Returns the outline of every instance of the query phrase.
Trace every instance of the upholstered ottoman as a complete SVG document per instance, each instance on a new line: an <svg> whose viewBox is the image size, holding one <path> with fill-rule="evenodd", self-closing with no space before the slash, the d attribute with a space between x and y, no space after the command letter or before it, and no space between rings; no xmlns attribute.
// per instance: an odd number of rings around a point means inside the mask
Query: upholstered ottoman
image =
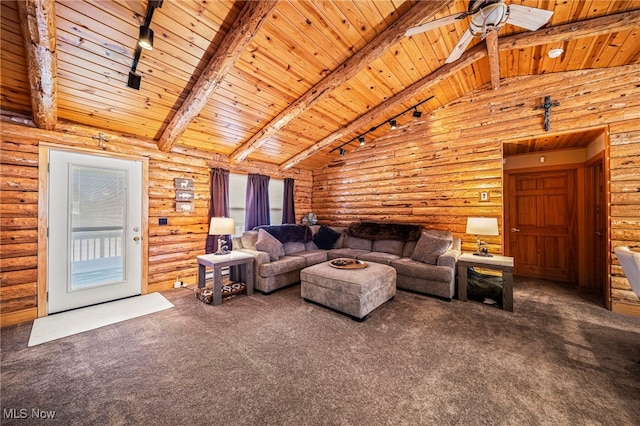
<svg viewBox="0 0 640 426"><path fill-rule="evenodd" d="M366 315L376 308L396 295L396 272L394 268L386 265L368 262L367 267L360 269L338 269L331 266L329 261L304 268L300 273L301 281L301 295L305 300L314 302L346 314L360 321L366 319Z"/></svg>

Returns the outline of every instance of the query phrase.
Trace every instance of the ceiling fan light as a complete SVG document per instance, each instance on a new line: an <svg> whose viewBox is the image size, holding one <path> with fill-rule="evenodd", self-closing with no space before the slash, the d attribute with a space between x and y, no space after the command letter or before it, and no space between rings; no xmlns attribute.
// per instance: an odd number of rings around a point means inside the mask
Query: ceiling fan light
<svg viewBox="0 0 640 426"><path fill-rule="evenodd" d="M556 58L560 56L564 53L564 50L561 48L554 48L556 49L551 49L548 53L548 57L554 59L552 58Z"/></svg>
<svg viewBox="0 0 640 426"><path fill-rule="evenodd" d="M153 31L150 27L146 26L140 26L140 32L139 39L138 43L140 47L147 50L151 50L153 47Z"/></svg>

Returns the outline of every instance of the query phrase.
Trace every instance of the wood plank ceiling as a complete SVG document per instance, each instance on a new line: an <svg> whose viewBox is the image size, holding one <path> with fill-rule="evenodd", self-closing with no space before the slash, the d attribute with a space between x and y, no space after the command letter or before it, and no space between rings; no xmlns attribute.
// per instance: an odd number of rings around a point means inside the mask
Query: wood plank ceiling
<svg viewBox="0 0 640 426"><path fill-rule="evenodd" d="M35 119L43 112L33 108L31 98L51 85L53 108L40 101L40 109L55 109L44 121L70 122L153 140L164 150L188 147L228 156L232 161L257 160L285 167L319 168L338 157L337 147L358 150L357 136L378 127L364 136L368 142L392 132L386 121L406 110L410 111L397 118L399 128L413 120L412 106L425 100L418 108L424 116L473 90L492 90L490 69L484 43L477 38L458 62L445 65L444 61L468 25L467 19L411 37L403 37L405 30L418 23L465 11L469 2L447 0L423 2L395 0L298 1L256 2L166 0L154 13L151 27L155 34L153 50L143 51L136 71L143 77L139 91L126 86L139 31L147 10L147 0L78 1L28 0L24 9L53 7L49 19L27 9L29 29L24 33L17 1L1 1L1 91L3 112L23 114ZM555 11L548 24L534 33L506 24L499 33L498 60L501 79L525 75L634 64L640 61L640 0L586 1L515 0L506 2ZM575 145L570 136L553 136L542 142L546 149ZM545 53L560 46L566 53L552 60ZM525 141L512 151L517 154L538 143ZM50 56L53 63L46 68L48 41L56 40ZM40 51L45 59L36 58Z"/></svg>

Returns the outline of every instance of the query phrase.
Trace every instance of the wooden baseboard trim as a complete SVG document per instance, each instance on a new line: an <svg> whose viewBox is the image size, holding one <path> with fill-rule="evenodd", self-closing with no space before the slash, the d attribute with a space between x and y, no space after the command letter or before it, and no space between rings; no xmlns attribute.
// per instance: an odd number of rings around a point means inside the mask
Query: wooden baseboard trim
<svg viewBox="0 0 640 426"><path fill-rule="evenodd" d="M636 304L618 301L612 301L611 306L613 312L636 316L640 317L640 305Z"/></svg>
<svg viewBox="0 0 640 426"><path fill-rule="evenodd" d="M8 326L30 321L37 319L37 308L30 308L19 311L1 314L0 317L0 327Z"/></svg>

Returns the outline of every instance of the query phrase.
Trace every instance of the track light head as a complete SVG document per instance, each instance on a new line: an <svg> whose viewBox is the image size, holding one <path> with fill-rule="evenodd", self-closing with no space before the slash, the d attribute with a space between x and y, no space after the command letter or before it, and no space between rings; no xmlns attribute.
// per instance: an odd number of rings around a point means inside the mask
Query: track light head
<svg viewBox="0 0 640 426"><path fill-rule="evenodd" d="M397 123L395 119L391 119L389 122L391 129L392 130L396 130L397 128Z"/></svg>
<svg viewBox="0 0 640 426"><path fill-rule="evenodd" d="M139 90L141 81L141 76L135 73L130 71L129 74L127 85L129 88L133 88L134 89Z"/></svg>
<svg viewBox="0 0 640 426"><path fill-rule="evenodd" d="M420 118L422 114L422 112L417 110L417 106L416 108L415 106L414 111L412 115L416 118Z"/></svg>
<svg viewBox="0 0 640 426"><path fill-rule="evenodd" d="M153 47L153 31L150 27L146 26L140 26L140 32L139 39L138 43L140 47L147 50L151 50Z"/></svg>
<svg viewBox="0 0 640 426"><path fill-rule="evenodd" d="M364 146L365 144L365 140L364 135L363 137L362 135L358 137L359 144L360 146Z"/></svg>
<svg viewBox="0 0 640 426"><path fill-rule="evenodd" d="M344 156L345 155L345 151L344 148L340 147L339 150L339 154L340 156Z"/></svg>

